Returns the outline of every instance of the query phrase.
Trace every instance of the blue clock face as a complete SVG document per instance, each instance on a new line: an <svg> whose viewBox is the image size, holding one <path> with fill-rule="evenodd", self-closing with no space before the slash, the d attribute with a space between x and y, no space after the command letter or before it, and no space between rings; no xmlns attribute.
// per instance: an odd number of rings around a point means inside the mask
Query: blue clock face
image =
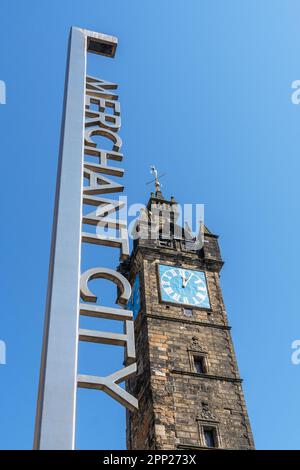
<svg viewBox="0 0 300 470"><path fill-rule="evenodd" d="M134 320L135 319L139 312L140 308L140 297L139 278L139 274L137 274L132 287L132 293L126 308L133 311Z"/></svg>
<svg viewBox="0 0 300 470"><path fill-rule="evenodd" d="M159 265L159 271L161 291L161 297L163 301L190 306L205 308L210 308L210 305L206 282L205 273L201 271L191 270L175 267L163 265Z"/></svg>

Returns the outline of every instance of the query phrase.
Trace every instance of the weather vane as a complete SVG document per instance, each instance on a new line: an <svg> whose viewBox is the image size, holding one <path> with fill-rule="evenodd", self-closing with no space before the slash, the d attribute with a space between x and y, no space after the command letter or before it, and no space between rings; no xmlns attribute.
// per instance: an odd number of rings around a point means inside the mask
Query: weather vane
<svg viewBox="0 0 300 470"><path fill-rule="evenodd" d="M158 172L155 166L153 165L150 166L150 171L153 176L154 176L154 180L149 181L147 184L151 184L151 183L155 182L155 186L156 192L158 192L160 191L162 186L159 180L159 178L160 178L166 175L166 173L163 173L159 175L158 176Z"/></svg>

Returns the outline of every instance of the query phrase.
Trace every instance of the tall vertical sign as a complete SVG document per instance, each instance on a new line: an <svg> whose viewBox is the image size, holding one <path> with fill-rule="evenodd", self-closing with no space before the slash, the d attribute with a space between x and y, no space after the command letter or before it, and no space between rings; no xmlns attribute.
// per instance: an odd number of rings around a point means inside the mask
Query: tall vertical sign
<svg viewBox="0 0 300 470"><path fill-rule="evenodd" d="M125 221L117 221L107 216L120 209L121 202L101 195L123 191L123 186L110 177L123 177L123 169L108 165L109 160L120 162L124 159L120 151L122 142L118 132L120 125L120 105L115 90L118 85L86 75L87 52L114 57L118 38L73 27L70 34L65 91L64 113L62 123L60 152L51 251L42 356L36 418L34 448L39 449L74 449L75 439L76 399L77 386L87 388L103 390L131 410L137 409L138 404L135 398L118 385L136 372L133 318L132 312L124 307L132 294L130 284L119 272L107 267L93 267L80 274L81 242L117 247L120 251L120 259L126 259L129 255L128 235ZM77 369L78 341L85 341L124 346L125 354L124 367L106 377L78 375ZM89 290L88 281L97 278L105 278L117 285L117 302L121 307L106 307L95 304L98 298ZM124 334L79 329L79 315L110 319L123 322ZM115 237L99 233L82 232L82 224L110 227L117 229ZM97 134L112 142L111 150L101 150L93 138ZM83 205L95 206L95 210L83 215ZM95 163L85 159L85 154L96 159ZM89 183L84 186L84 177Z"/></svg>

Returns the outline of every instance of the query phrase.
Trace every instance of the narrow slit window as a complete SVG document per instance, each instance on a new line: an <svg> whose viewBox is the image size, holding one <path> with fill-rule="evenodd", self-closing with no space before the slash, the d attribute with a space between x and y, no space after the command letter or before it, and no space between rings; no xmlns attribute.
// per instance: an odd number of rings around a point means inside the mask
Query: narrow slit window
<svg viewBox="0 0 300 470"><path fill-rule="evenodd" d="M202 374L207 372L207 370L205 362L205 358L201 356L194 356L194 368L196 373Z"/></svg>
<svg viewBox="0 0 300 470"><path fill-rule="evenodd" d="M205 446L211 448L215 448L217 447L216 432L214 428L205 427L204 429L203 427L203 431Z"/></svg>

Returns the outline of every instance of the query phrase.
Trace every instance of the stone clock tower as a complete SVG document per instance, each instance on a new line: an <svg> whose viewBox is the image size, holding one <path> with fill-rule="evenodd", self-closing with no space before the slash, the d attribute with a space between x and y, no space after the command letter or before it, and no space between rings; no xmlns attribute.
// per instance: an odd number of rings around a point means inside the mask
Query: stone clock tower
<svg viewBox="0 0 300 470"><path fill-rule="evenodd" d="M136 226L137 237L129 262L121 265L119 269L127 276L133 287L131 303L135 318L136 352L138 363L138 375L128 381L126 387L139 401L139 410L135 412L127 411L127 449L175 450L180 449L253 449L254 445L242 389L242 384L236 361L219 279L223 263L218 246L218 237L205 228L202 246L191 235L188 229L182 229L177 223L177 205L174 199L165 200L158 185L156 193L152 193L146 210L142 214Z"/></svg>

